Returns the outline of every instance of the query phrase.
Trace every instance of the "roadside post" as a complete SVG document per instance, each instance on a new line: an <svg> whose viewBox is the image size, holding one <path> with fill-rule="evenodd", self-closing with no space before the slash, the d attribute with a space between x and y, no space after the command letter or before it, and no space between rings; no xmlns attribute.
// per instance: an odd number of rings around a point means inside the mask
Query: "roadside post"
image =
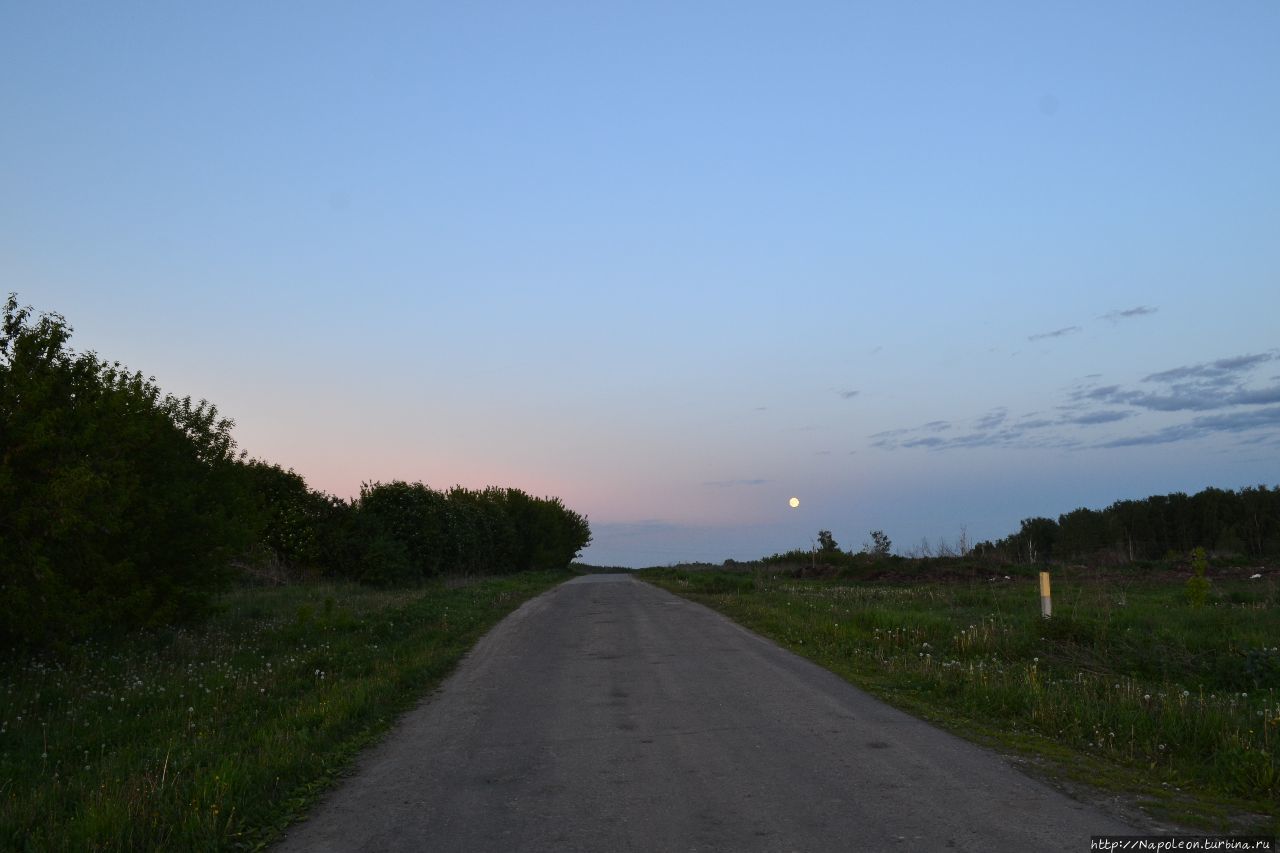
<svg viewBox="0 0 1280 853"><path fill-rule="evenodd" d="M1042 570L1039 574L1041 611L1042 618L1049 619L1052 615L1051 589L1050 586L1050 573Z"/></svg>

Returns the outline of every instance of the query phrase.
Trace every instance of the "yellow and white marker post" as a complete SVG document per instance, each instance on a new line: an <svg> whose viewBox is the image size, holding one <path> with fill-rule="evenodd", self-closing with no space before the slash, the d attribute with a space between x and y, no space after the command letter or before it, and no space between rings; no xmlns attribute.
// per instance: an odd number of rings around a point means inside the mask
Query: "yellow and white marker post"
<svg viewBox="0 0 1280 853"><path fill-rule="evenodd" d="M1042 617L1046 619L1051 618L1052 614L1051 589L1050 586L1050 574L1046 571L1039 572L1041 612Z"/></svg>

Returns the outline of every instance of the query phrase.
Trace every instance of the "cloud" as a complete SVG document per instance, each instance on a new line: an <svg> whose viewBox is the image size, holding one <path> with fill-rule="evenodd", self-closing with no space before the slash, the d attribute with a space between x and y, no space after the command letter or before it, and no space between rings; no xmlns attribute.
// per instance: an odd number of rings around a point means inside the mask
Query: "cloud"
<svg viewBox="0 0 1280 853"><path fill-rule="evenodd" d="M1219 379L1245 373L1260 365L1276 359L1276 353L1263 353L1232 357L1195 365L1179 367L1145 376L1142 382L1170 383L1187 380Z"/></svg>
<svg viewBox="0 0 1280 853"><path fill-rule="evenodd" d="M843 399L851 399L859 395L860 391L858 390L846 390L840 392L840 397Z"/></svg>
<svg viewBox="0 0 1280 853"><path fill-rule="evenodd" d="M1077 415L1063 418L1061 422L1081 425L1094 425L1117 422L1131 417L1135 414L1130 412L1111 410L1100 410L1092 412L1087 412Z"/></svg>
<svg viewBox="0 0 1280 853"><path fill-rule="evenodd" d="M1262 428L1280 428L1280 405L1269 408L1193 418L1187 423L1169 426L1155 432L1114 439L1096 446L1105 448L1113 448L1162 444L1204 437L1218 433L1237 433Z"/></svg>
<svg viewBox="0 0 1280 853"><path fill-rule="evenodd" d="M921 448L935 450L1016 444L1026 430L1037 428L1041 424L1034 422L1001 427L1007 419L1007 410L1002 407L978 419L975 430L946 437L939 434L951 431L954 426L951 422L940 420L931 421L914 428L889 430L869 436L874 440L871 446L887 450L902 448Z"/></svg>
<svg viewBox="0 0 1280 853"><path fill-rule="evenodd" d="M1068 449L1090 447L1125 447L1170 443L1214 435L1270 430L1261 440L1269 440L1280 426L1280 382L1270 378L1265 385L1253 384L1254 374L1261 366L1280 361L1280 351L1241 355L1167 369L1144 376L1136 386L1113 384L1094 387L1087 383L1064 389L1065 403L1053 407L1060 413L1050 418L1032 412L1010 419L1006 406L996 408L973 420L968 432L953 431L953 421L936 419L915 427L887 430L871 435L871 446L882 450L908 449L943 450L980 447ZM1085 440L1082 431L1130 421L1137 423L1154 413L1202 413L1190 419L1132 435Z"/></svg>
<svg viewBox="0 0 1280 853"><path fill-rule="evenodd" d="M1101 319L1107 320L1114 323L1126 319L1152 315L1158 312L1158 307L1153 307L1142 305L1128 309L1122 310L1113 310L1101 316Z"/></svg>
<svg viewBox="0 0 1280 853"><path fill-rule="evenodd" d="M1144 376L1142 383L1161 387L1150 390L1112 385L1074 390L1069 396L1074 402L1091 401L1162 412L1207 411L1242 406L1268 405L1280 402L1280 384L1260 388L1246 386L1248 374L1261 365L1277 359L1275 352L1239 356L1173 368Z"/></svg>
<svg viewBox="0 0 1280 853"><path fill-rule="evenodd" d="M1107 401L1111 400L1122 393L1120 385L1109 385L1085 390L1077 391L1070 395L1073 400L1082 400L1086 399Z"/></svg>
<svg viewBox="0 0 1280 853"><path fill-rule="evenodd" d="M727 488L731 487L752 486L764 485L770 482L768 479L736 479L734 480L712 481L703 482L702 486Z"/></svg>
<svg viewBox="0 0 1280 853"><path fill-rule="evenodd" d="M1159 393L1117 389L1113 386L1106 389L1099 389L1087 395L1091 399L1117 405L1128 405L1147 410L1165 412L1194 411L1207 411L1240 406L1253 406L1280 403L1280 385L1263 388L1250 389L1237 386L1221 387L1209 387L1198 385L1180 385L1170 388L1166 393Z"/></svg>
<svg viewBox="0 0 1280 853"><path fill-rule="evenodd" d="M1275 407L1226 414L1200 417L1193 419L1192 425L1205 430L1216 431L1238 432L1263 427L1280 426L1280 405Z"/></svg>
<svg viewBox="0 0 1280 853"><path fill-rule="evenodd" d="M1027 337L1027 341L1035 341L1045 339L1061 337L1080 332L1082 328L1078 326L1069 326L1051 331L1031 335Z"/></svg>
<svg viewBox="0 0 1280 853"><path fill-rule="evenodd" d="M975 427L980 430L990 430L1000 426L1007 418L1007 409L1000 407L979 418L975 423Z"/></svg>

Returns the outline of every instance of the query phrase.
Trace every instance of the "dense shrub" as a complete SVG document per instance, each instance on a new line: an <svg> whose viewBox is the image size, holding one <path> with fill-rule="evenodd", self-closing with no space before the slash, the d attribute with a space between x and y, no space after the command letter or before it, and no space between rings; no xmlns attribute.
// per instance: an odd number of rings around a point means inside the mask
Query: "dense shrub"
<svg viewBox="0 0 1280 853"><path fill-rule="evenodd" d="M72 329L59 314L34 315L11 295L5 304L0 340L0 601L0 643L45 643L104 630L170 623L200 614L209 606L210 594L233 575L228 567L271 568L275 580L320 575L381 584L412 584L447 573L499 573L566 566L591 539L587 521L554 498L533 498L516 489L435 491L419 483L365 484L357 500L347 501L312 490L300 475L274 464L237 457L229 420L220 418L214 405L163 394L153 379L68 347Z"/></svg>
<svg viewBox="0 0 1280 853"><path fill-rule="evenodd" d="M67 346L72 329L57 313L35 317L11 295L5 305L0 341L0 594L0 636L37 642L90 632L108 626L119 628L172 621L202 611L212 590L225 578L228 557L248 545L251 535L228 422L210 404L163 395L153 380Z"/></svg>
<svg viewBox="0 0 1280 853"><path fill-rule="evenodd" d="M386 542L397 543L409 565L405 579L424 579L447 572L499 573L541 569L563 569L591 541L587 519L565 508L559 498L534 498L517 489L488 488L480 492L457 487L445 492L435 491L420 483L397 482L365 484L355 507L360 535L371 545L377 541L380 555L386 553ZM360 579L381 582L386 581L366 575Z"/></svg>

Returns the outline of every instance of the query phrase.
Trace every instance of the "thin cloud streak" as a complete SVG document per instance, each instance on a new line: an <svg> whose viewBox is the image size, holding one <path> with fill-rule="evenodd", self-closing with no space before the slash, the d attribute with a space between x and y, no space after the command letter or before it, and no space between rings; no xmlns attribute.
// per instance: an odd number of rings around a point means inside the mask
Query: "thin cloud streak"
<svg viewBox="0 0 1280 853"><path fill-rule="evenodd" d="M1089 412L1074 416L1064 418L1062 422L1080 425L1091 425L1111 423L1133 417L1134 413L1130 412L1111 410L1101 410L1093 412Z"/></svg>
<svg viewBox="0 0 1280 853"><path fill-rule="evenodd" d="M1152 315L1158 312L1158 307L1141 305L1125 310L1114 310L1102 315L1100 319L1116 322L1126 319Z"/></svg>
<svg viewBox="0 0 1280 853"><path fill-rule="evenodd" d="M1175 368L1148 375L1142 381L1147 382L1165 383L1188 379L1199 379L1232 376L1249 371L1260 365L1277 359L1276 353L1260 353L1226 358L1200 364Z"/></svg>
<svg viewBox="0 0 1280 853"><path fill-rule="evenodd" d="M1082 327L1078 326L1069 326L1047 332L1035 334L1028 336L1027 340L1032 342L1040 340L1067 336L1082 331Z"/></svg>
<svg viewBox="0 0 1280 853"><path fill-rule="evenodd" d="M985 431L995 429L1004 423L1008 417L1007 409L1001 407L978 419L975 425L977 429Z"/></svg>

